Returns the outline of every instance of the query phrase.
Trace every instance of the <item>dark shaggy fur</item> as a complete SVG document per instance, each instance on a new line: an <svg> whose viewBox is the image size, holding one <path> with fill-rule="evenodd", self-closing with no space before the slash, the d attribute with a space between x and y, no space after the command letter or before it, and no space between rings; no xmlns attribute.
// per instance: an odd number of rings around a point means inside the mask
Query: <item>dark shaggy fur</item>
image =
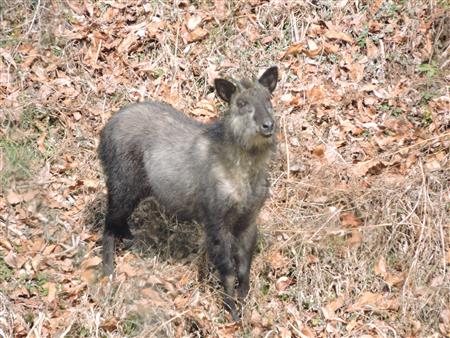
<svg viewBox="0 0 450 338"><path fill-rule="evenodd" d="M275 125L270 97L276 86L278 74L277 67L267 69L258 81L244 80L235 84L223 79L216 79L215 84L218 95L230 104L222 119L214 123L205 125L191 119L169 105L157 101L130 105L113 116L101 132L99 155L107 178L108 204L103 240L103 264L106 275L114 272L114 237L132 237L126 220L142 199L152 195L168 213L184 220L197 220L204 225L207 239L206 243L209 257L219 272L224 289L224 301L234 320L238 319L234 296L235 276L238 281L238 297L243 300L249 291L249 272L253 253L257 239L257 230L255 219L267 196L267 166L275 141Z"/></svg>

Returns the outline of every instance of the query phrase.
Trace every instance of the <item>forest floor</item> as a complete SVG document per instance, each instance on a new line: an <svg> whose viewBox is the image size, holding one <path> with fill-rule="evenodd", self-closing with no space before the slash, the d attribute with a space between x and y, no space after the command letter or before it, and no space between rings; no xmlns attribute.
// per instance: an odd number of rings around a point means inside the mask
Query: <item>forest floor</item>
<svg viewBox="0 0 450 338"><path fill-rule="evenodd" d="M446 0L414 1L372 0L248 1L204 0L94 1L0 0L0 337L450 337L450 84L450 7ZM129 248L121 246L116 255L117 273L113 281L101 276L101 238L105 212L105 186L96 151L99 135L108 118L128 103L150 99L165 101L204 123L213 120L224 110L212 87L214 78L256 76L272 65L279 65L280 80L272 98L278 121L278 148L271 164L271 196L259 216L260 238L251 273L251 288L240 323L233 323L221 304L220 290L215 271L206 267L201 225L178 223L152 211L145 201L132 217L137 242Z"/></svg>

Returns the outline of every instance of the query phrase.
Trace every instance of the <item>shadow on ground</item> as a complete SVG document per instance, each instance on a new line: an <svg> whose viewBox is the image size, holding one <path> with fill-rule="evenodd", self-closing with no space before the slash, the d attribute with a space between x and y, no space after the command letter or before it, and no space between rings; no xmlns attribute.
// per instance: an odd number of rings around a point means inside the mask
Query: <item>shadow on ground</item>
<svg viewBox="0 0 450 338"><path fill-rule="evenodd" d="M131 231L134 237L133 239L116 240L116 254L121 254L120 251L129 250L144 258L152 257L157 255L164 261L171 262L176 261L182 263L188 263L198 255L203 252L203 233L201 224L190 222L179 222L176 218L170 217L163 212L156 201L152 197L141 202L128 220ZM84 222L90 231L97 234L98 238L97 242L100 247L105 219L106 205L106 195L103 193L98 193L92 202L86 206L83 212L83 216Z"/></svg>

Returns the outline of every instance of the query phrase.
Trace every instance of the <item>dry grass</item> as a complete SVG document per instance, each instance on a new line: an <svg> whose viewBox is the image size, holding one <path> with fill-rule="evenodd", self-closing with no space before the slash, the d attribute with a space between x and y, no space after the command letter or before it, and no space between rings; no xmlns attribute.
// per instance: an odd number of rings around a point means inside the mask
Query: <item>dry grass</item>
<svg viewBox="0 0 450 338"><path fill-rule="evenodd" d="M95 337L152 336L161 337L270 337L359 336L388 337L443 336L450 333L449 228L450 213L449 170L449 70L448 4L442 1L326 1L165 1L135 2L125 5L114 2L94 2L0 1L0 174L0 334L9 337ZM252 284L241 324L231 324L220 304L220 288L213 271L205 261L200 224L181 224L159 213L150 201L143 203L132 219L137 241L130 248L123 242L117 256L118 273L114 281L99 278L97 271L105 204L105 190L96 155L97 135L109 117L126 103L152 98L164 100L205 122L216 117L219 109L211 85L214 77L254 74L274 63L280 66L281 78L273 100L279 114L279 146L272 165L272 195L259 217L261 236L251 275ZM201 23L189 32L185 25L199 16Z"/></svg>

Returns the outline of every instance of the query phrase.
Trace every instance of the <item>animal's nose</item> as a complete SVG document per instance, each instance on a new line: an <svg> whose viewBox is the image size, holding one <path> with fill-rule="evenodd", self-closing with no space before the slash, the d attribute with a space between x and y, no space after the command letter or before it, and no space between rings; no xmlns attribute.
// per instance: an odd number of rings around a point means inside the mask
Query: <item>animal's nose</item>
<svg viewBox="0 0 450 338"><path fill-rule="evenodd" d="M274 124L272 120L267 120L263 122L260 128L263 135L268 136L272 135L273 130L274 128Z"/></svg>

